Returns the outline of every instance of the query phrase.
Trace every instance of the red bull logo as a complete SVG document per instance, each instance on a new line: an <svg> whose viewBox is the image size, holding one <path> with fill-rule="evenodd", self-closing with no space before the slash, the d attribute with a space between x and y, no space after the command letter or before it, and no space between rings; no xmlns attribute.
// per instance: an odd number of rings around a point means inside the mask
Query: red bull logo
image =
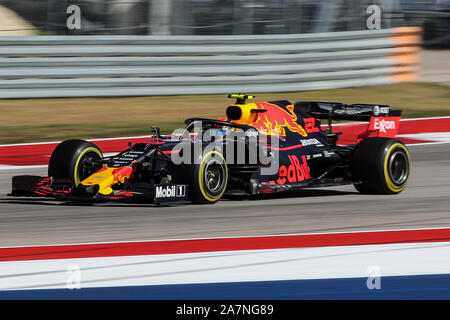
<svg viewBox="0 0 450 320"><path fill-rule="evenodd" d="M133 168L131 167L126 166L113 170L112 172L114 184L119 182L123 183L124 182L126 178L130 178L133 172Z"/></svg>
<svg viewBox="0 0 450 320"><path fill-rule="evenodd" d="M124 183L125 179L130 178L133 173L133 168L128 166L117 168L110 168L105 166L92 175L81 182L81 184L86 186L93 185L99 185L99 193L106 195L110 195L113 191L111 187L119 182Z"/></svg>
<svg viewBox="0 0 450 320"><path fill-rule="evenodd" d="M307 163L306 157L301 155L301 162L296 155L288 155L289 161L289 165L283 165L279 166L278 179L276 180L269 181L270 184L278 184L282 185L286 183L293 183L302 182L311 179L311 177Z"/></svg>
<svg viewBox="0 0 450 320"><path fill-rule="evenodd" d="M267 110L263 113L259 113L255 121L251 125L257 129L260 133L268 135L275 135L286 136L286 129L292 132L298 133L304 137L306 137L307 133L303 127L297 123L297 116L294 111L294 105L289 105L286 107L288 111L277 105L265 102L256 102L258 109Z"/></svg>

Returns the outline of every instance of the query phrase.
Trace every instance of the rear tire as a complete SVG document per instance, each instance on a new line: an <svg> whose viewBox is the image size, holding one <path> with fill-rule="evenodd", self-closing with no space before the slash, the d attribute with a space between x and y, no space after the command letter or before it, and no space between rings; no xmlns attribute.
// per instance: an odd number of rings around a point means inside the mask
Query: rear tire
<svg viewBox="0 0 450 320"><path fill-rule="evenodd" d="M56 147L51 156L48 168L48 176L55 178L62 178L71 180L75 187L79 185L79 183L92 174L101 169L102 165L91 165L89 160L97 160L103 158L102 152L100 150L96 145L90 142L82 140L67 140L62 142Z"/></svg>
<svg viewBox="0 0 450 320"><path fill-rule="evenodd" d="M354 186L359 192L369 194L396 194L402 191L406 187L410 173L411 168L409 151L402 142L396 139L374 137L376 138L368 138L358 144L353 152L351 163L352 175L355 182Z"/></svg>

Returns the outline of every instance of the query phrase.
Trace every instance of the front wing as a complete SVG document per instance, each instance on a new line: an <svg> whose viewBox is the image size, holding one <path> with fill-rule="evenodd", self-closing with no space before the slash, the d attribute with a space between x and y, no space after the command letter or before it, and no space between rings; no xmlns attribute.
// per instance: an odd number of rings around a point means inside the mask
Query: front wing
<svg viewBox="0 0 450 320"><path fill-rule="evenodd" d="M172 183L161 184L137 183L129 182L120 190L114 190L112 194L108 195L103 195L99 193L91 192L85 188L75 188L69 179L56 179L49 177L44 177L28 175L21 176L14 176L12 180L12 192L7 196L45 197L49 197L64 201L83 202L132 201L144 201L157 204L174 204L189 203L188 196L188 185L182 184L170 184Z"/></svg>

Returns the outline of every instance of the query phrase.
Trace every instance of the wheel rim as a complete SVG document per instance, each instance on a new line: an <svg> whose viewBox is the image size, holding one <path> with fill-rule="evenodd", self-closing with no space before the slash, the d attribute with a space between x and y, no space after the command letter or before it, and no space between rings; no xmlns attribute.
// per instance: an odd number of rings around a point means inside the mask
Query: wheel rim
<svg viewBox="0 0 450 320"><path fill-rule="evenodd" d="M219 161L215 160L210 160L206 165L204 171L204 177L203 181L204 183L205 189L209 194L214 195L221 193L225 180L225 170L223 165Z"/></svg>
<svg viewBox="0 0 450 320"><path fill-rule="evenodd" d="M389 175L392 181L395 185L400 186L405 183L408 177L409 173L409 167L407 155L401 150L397 150L391 154L389 159L388 166Z"/></svg>
<svg viewBox="0 0 450 320"><path fill-rule="evenodd" d="M80 182L87 178L94 173L102 168L102 164L95 164L94 161L100 159L100 157L97 153L93 152L86 152L88 153L84 154L80 160L78 168L78 174L79 180Z"/></svg>

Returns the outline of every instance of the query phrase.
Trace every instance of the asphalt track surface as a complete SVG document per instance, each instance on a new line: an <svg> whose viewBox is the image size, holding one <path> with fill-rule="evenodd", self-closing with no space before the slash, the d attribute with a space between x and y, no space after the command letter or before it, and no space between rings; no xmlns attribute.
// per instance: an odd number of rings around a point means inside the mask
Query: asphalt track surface
<svg viewBox="0 0 450 320"><path fill-rule="evenodd" d="M160 207L149 204L116 204L112 203L90 206L75 206L56 201L46 201L35 199L26 200L5 196L10 190L12 175L31 174L46 175L46 169L8 170L0 171L0 247L15 246L28 246L104 242L111 242L176 239L294 234L303 233L320 233L450 227L450 144L410 146L412 161L412 173L407 187L401 194L383 196L358 194L352 186L329 187L324 189L307 190L293 194L279 194L259 199L224 199L213 205L187 205L172 207Z"/></svg>

